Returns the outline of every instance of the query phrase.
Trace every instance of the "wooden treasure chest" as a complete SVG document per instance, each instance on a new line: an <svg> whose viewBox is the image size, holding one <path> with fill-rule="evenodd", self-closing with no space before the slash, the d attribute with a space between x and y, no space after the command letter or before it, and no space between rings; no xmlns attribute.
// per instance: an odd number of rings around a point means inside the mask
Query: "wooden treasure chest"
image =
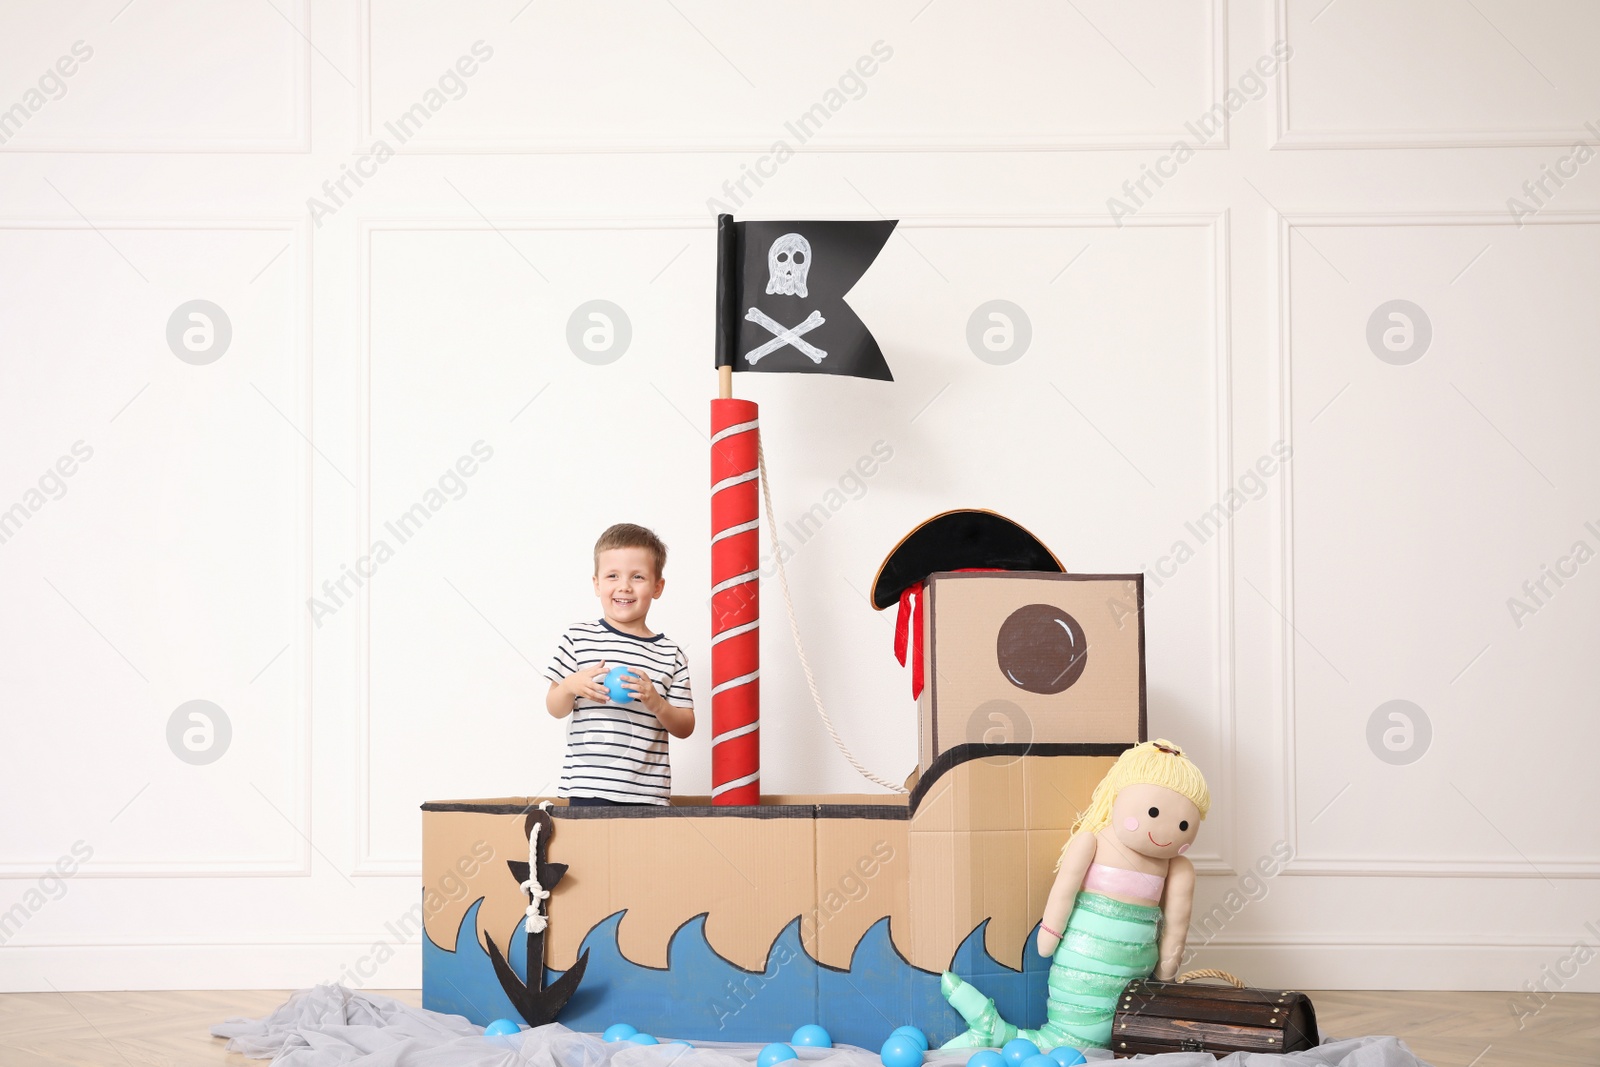
<svg viewBox="0 0 1600 1067"><path fill-rule="evenodd" d="M1121 996L1114 1019L1110 1046L1116 1058L1180 1051L1202 1051L1220 1058L1237 1051L1279 1053L1302 1051L1320 1044L1313 1006L1302 992L1246 988L1241 981L1221 972L1201 971L1181 976L1177 982L1138 980L1129 983ZM1231 982L1231 986L1199 986L1190 979L1213 976Z"/></svg>

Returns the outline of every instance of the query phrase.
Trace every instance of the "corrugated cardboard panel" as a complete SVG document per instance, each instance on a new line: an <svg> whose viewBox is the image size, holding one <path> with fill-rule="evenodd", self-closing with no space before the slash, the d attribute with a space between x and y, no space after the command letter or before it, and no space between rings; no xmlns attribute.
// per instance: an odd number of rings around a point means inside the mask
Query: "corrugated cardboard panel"
<svg viewBox="0 0 1600 1067"><path fill-rule="evenodd" d="M1034 925L1041 920L1047 899L1056 877L1055 869L1067 838L1066 831L1059 829L1025 830L1028 876L1025 883L1026 897L1025 908Z"/></svg>
<svg viewBox="0 0 1600 1067"><path fill-rule="evenodd" d="M943 970L967 935L988 919L984 940L993 958L1008 967L1020 967L1024 944L1041 914L1058 856L1078 811L1087 805L1092 790L1112 764L1115 757L1065 755L970 760L953 767L932 786L913 815L908 836L911 853L912 961L921 968ZM992 967L981 955L968 961L973 967Z"/></svg>
<svg viewBox="0 0 1600 1067"><path fill-rule="evenodd" d="M897 794L880 793L856 794L843 793L839 794L762 794L762 806L818 805L827 811L842 807L867 805L877 807L905 807L905 797Z"/></svg>
<svg viewBox="0 0 1600 1067"><path fill-rule="evenodd" d="M1115 756L1040 756L1027 758L1022 763L1025 780L1025 812L1020 824L1033 829L1052 827L1069 829L1080 813L1087 808L1094 789L1115 762Z"/></svg>
<svg viewBox="0 0 1600 1067"><path fill-rule="evenodd" d="M908 835L910 854L911 962L918 967L936 972L947 969L960 942L971 927L959 929L972 912L971 887L967 879L968 835L957 835L949 831L923 831L914 823Z"/></svg>
<svg viewBox="0 0 1600 1067"><path fill-rule="evenodd" d="M870 926L886 917L890 920L890 934L902 956L910 957L910 898L911 866L907 821L836 819L816 819L816 906L801 926L807 948L818 961L835 968L848 968L857 945Z"/></svg>
<svg viewBox="0 0 1600 1067"><path fill-rule="evenodd" d="M1038 874L1030 869L1027 835L1023 830L977 832L970 836L970 874L973 885L973 899L980 909L972 926L986 917L990 920L985 933L985 947L996 962L1013 969L1020 969L1023 944L1037 916L1028 910L1029 886L1038 880Z"/></svg>
<svg viewBox="0 0 1600 1067"><path fill-rule="evenodd" d="M568 864L568 871L552 892L547 909L550 918L546 940L546 967L564 972L576 961L583 940L595 923L612 913L610 887L610 861L613 853L612 836L613 820L573 820L553 819L554 829L547 853L548 861ZM526 898L520 892L516 895L526 906Z"/></svg>
<svg viewBox="0 0 1600 1067"><path fill-rule="evenodd" d="M523 831L525 817L522 813L498 814L432 810L423 814L423 878L424 926L429 937L438 945L454 947L461 922L471 904L481 898L485 901L479 911L477 937L482 946L485 932L492 933L497 944L504 951L518 922L524 917L527 901L506 864L508 860L527 862L529 842ZM506 798L507 806L520 798Z"/></svg>
<svg viewBox="0 0 1600 1067"><path fill-rule="evenodd" d="M956 784L953 811L954 830L976 832L1018 829L1025 825L1025 757L1004 754L977 758L957 765L946 776Z"/></svg>
<svg viewBox="0 0 1600 1067"><path fill-rule="evenodd" d="M975 835L974 860L987 875L983 890L989 908L996 916L985 925L983 938L970 938L959 951L951 968L997 1002L1004 1018L1020 1026L1038 1026L1044 1023L1048 962L1038 955L1034 934L1043 907L1036 887L1050 885L1053 857L1032 846L1035 836L1048 836L1051 832L1012 831L1008 833Z"/></svg>
<svg viewBox="0 0 1600 1067"><path fill-rule="evenodd" d="M933 663L932 618L925 605L922 632L924 655L923 688L917 700L918 744L918 767L925 771L931 764L936 755L931 719L933 704L933 689L931 681L935 667ZM914 663L908 661L907 668L914 668ZM927 589L920 595L927 596Z"/></svg>
<svg viewBox="0 0 1600 1067"><path fill-rule="evenodd" d="M931 782L927 791L921 798L911 819L915 827L922 832L955 829L955 811L958 801L957 779L947 772Z"/></svg>
<svg viewBox="0 0 1600 1067"><path fill-rule="evenodd" d="M932 695L928 726L932 738L923 755L933 758L962 743L991 742L1134 743L1141 739L1143 688L1141 627L1134 618L1114 614L1109 605L1126 603L1125 584L1137 576L1085 577L1029 574L938 574L929 578L929 689ZM1082 628L1087 650L1083 674L1066 690L1053 694L1032 693L1012 683L1000 669L996 643L1003 623L1012 613L1029 604L1050 604L1070 614Z"/></svg>
<svg viewBox="0 0 1600 1067"><path fill-rule="evenodd" d="M908 836L912 854L910 894L913 932L911 961L919 967L937 972L949 968L959 946L986 919L990 920L985 937L990 955L1001 961L1020 959L1020 944L1033 920L1026 914L1027 884L1030 878L1025 836L1021 830L976 832L917 832L915 828Z"/></svg>
<svg viewBox="0 0 1600 1067"><path fill-rule="evenodd" d="M771 943L788 922L814 909L816 859L810 814L784 818L708 817L664 814L647 817L600 819L558 819L549 859L569 864L568 878L552 897L552 916L560 914L564 931L551 947L550 967L561 969L575 957L576 945L568 945L571 930L588 930L611 913L626 910L617 931L622 955L635 964L665 968L671 935L696 914L706 913L705 935L720 956L747 970L764 970ZM605 834L588 834L574 829L605 825Z"/></svg>
<svg viewBox="0 0 1600 1067"><path fill-rule="evenodd" d="M806 979L806 992L771 993L805 969L768 973L763 1004L775 996L810 1000L785 1006L801 1013L827 1005L841 1019L864 1010L857 987L867 974L828 977L866 959L881 1003L927 1016L926 996L938 994L934 976L948 968L1013 987L1054 876L1054 865L1071 823L1115 757L1005 753L952 764L933 780L909 819L902 816L904 799L879 795L773 797L783 802L745 810L679 806L621 812L557 807L548 858L570 868L552 894L546 964L559 972L572 967L584 938L612 914L624 913L616 926L617 964L666 968L672 939L686 921L704 913L705 947L744 972L763 972L775 938L798 917L801 948L830 970ZM429 937L438 946L452 946L465 909L481 897L479 940L487 929L504 948L527 902L504 863L528 856L522 829L528 797L486 801L430 804L424 814L425 883L440 890L448 905L427 916ZM650 999L650 974L612 970L608 979ZM897 970L896 954L927 974Z"/></svg>

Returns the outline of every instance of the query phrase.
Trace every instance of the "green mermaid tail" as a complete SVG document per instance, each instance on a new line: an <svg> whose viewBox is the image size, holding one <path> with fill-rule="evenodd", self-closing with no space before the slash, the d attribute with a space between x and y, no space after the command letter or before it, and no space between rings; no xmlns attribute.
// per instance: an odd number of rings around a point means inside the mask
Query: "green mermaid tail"
<svg viewBox="0 0 1600 1067"><path fill-rule="evenodd" d="M1017 1028L1000 1017L992 998L987 998L952 972L945 972L941 978L941 992L968 1024L969 1029L943 1045L943 1049L999 1047L1018 1035Z"/></svg>
<svg viewBox="0 0 1600 1067"><path fill-rule="evenodd" d="M1063 1044L1079 1048L1108 1046L1118 996L1129 981L1149 976L1159 959L1158 933L1161 914L1159 907L1131 904L1086 891L1078 894L1062 940L1052 958L1048 979L1047 1023L1036 1030L1019 1028L1000 1017L993 1001L949 971L941 978L941 991L970 1027L942 1048L998 1047L1019 1036L1034 1042L1043 1052Z"/></svg>

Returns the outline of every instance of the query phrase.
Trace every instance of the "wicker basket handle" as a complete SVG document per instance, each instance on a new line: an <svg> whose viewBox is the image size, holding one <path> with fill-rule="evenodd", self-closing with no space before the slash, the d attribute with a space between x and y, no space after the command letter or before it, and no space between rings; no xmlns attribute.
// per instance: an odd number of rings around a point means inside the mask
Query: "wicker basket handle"
<svg viewBox="0 0 1600 1067"><path fill-rule="evenodd" d="M1239 989L1245 988L1245 983L1239 978L1228 972L1216 969L1201 969L1184 973L1176 978L1176 983L1183 983L1193 980L1212 978L1224 981Z"/></svg>

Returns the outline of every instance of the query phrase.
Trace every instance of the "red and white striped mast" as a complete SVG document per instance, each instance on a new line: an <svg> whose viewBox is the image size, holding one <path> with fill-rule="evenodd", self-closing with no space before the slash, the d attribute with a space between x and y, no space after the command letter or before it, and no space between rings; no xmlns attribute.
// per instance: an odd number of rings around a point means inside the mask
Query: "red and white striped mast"
<svg viewBox="0 0 1600 1067"><path fill-rule="evenodd" d="M712 802L717 805L755 805L760 803L759 664L759 436L757 404L733 398L732 389L736 341L740 234L730 214L718 215L718 251L716 361L719 378L718 398L711 400L711 442Z"/></svg>
<svg viewBox="0 0 1600 1067"><path fill-rule="evenodd" d="M732 365L719 366L719 397L711 402L711 426L712 800L716 805L754 805L760 802L759 689L759 442L758 407L754 402L732 398Z"/></svg>
<svg viewBox="0 0 1600 1067"><path fill-rule="evenodd" d="M712 633L712 799L717 805L754 805L760 802L759 692L759 497L762 493L757 404L732 398L734 362L743 357L748 369L781 347L809 357L784 366L761 366L762 370L816 371L888 381L894 380L877 342L844 298L881 250L898 223L888 220L735 223L731 214L718 215L716 364L719 375L719 397L711 401ZM743 323L752 323L771 334L740 355ZM793 328L771 314L802 313L786 300L811 304L811 311ZM827 351L801 336L825 325ZM824 277L812 275L814 251L832 264ZM747 262L744 245L751 233L764 254ZM797 650L814 696L817 692L796 635ZM778 300L762 311L763 296ZM818 699L818 713L828 722Z"/></svg>

